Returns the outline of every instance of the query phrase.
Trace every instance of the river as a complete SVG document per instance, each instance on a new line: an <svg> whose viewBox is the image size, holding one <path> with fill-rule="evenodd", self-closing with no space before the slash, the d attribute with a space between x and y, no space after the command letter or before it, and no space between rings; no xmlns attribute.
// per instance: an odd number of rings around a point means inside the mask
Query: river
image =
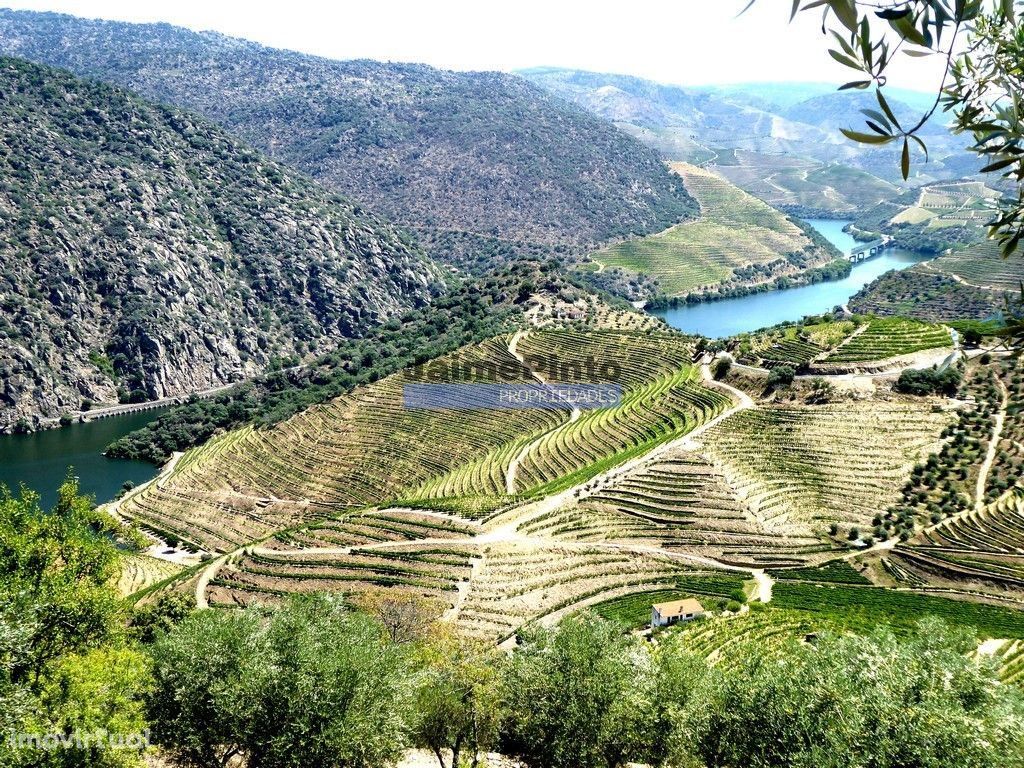
<svg viewBox="0 0 1024 768"><path fill-rule="evenodd" d="M52 507L56 499L56 490L71 468L79 479L82 492L93 495L101 502L111 500L126 480L139 484L154 477L158 469L150 463L107 458L101 454L108 444L119 437L143 426L158 416L163 411L155 410L111 417L28 434L0 435L0 483L14 490L22 483L39 493L44 508Z"/></svg>
<svg viewBox="0 0 1024 768"><path fill-rule="evenodd" d="M710 338L722 338L788 321L798 320L808 315L821 314L845 303L863 287L884 273L906 268L927 258L902 249L889 249L876 256L853 265L850 275L843 279L783 290L752 294L742 297L682 306L655 313L674 327L688 333L701 334ZM848 254L856 241L842 229L851 222L839 220L807 219L809 223L841 251Z"/></svg>

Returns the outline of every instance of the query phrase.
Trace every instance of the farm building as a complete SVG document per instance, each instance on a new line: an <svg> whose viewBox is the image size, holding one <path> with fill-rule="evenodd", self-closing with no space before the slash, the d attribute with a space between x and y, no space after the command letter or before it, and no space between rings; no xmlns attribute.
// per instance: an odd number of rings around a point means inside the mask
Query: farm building
<svg viewBox="0 0 1024 768"><path fill-rule="evenodd" d="M693 598L680 600L652 605L651 622L651 628L671 625L680 622L690 621L702 617L705 612L701 603Z"/></svg>

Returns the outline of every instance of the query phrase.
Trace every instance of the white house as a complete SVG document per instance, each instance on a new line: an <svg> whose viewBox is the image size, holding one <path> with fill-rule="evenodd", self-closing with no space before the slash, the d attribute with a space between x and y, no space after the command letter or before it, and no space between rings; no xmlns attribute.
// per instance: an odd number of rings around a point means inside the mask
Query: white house
<svg viewBox="0 0 1024 768"><path fill-rule="evenodd" d="M704 616L705 611L701 603L693 598L680 600L652 605L651 628L666 626L681 622L690 621Z"/></svg>

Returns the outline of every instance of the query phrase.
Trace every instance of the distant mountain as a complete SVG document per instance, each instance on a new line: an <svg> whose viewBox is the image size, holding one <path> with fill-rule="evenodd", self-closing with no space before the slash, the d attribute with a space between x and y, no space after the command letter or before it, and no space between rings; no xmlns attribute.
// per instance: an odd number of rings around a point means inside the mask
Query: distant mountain
<svg viewBox="0 0 1024 768"><path fill-rule="evenodd" d="M832 83L778 82L754 82L738 84L713 86L697 86L696 90L714 94L718 96L749 104L759 103L766 111L783 112L798 104L821 96L837 94L836 84ZM895 87L887 85L886 92L890 99L907 105L913 109L923 113L929 109L934 101L934 94Z"/></svg>
<svg viewBox="0 0 1024 768"><path fill-rule="evenodd" d="M340 62L266 47L214 33L196 33L164 24L136 25L28 12L0 11L0 52L61 67L126 87L152 99L193 110L220 124L248 142L417 232L443 256L465 261L521 241L526 246L582 250L617 237L656 231L696 213L696 206L677 177L670 173L651 149L608 124L515 76L497 73L455 73L418 65L355 61Z"/></svg>
<svg viewBox="0 0 1024 768"><path fill-rule="evenodd" d="M79 410L84 401L146 400L201 390L266 370L274 361L332 348L340 336L359 336L382 321L428 301L440 283L439 271L397 231L303 176L272 161L193 114L150 104L110 85L80 80L65 72L6 57L0 58L0 365L0 430Z"/></svg>
<svg viewBox="0 0 1024 768"><path fill-rule="evenodd" d="M875 91L851 91L833 92L818 95L799 102L781 111L782 116L791 121L811 125L833 132L850 127L859 128L863 122L862 109L880 110ZM898 100L890 93L885 99L901 124L906 127L914 125L924 112ZM930 138L949 139L949 132L943 120L945 116L941 113L923 126L921 135Z"/></svg>
<svg viewBox="0 0 1024 768"><path fill-rule="evenodd" d="M807 158L824 165L842 164L892 183L899 183L899 147L865 147L849 141L837 130L841 127L862 125L861 107L878 107L872 92L838 92L823 85L779 84L693 88L665 85L630 76L546 67L524 70L519 73L532 82L610 120L670 158L695 162L714 162L724 151ZM977 159L965 150L968 141L951 135L938 119L928 129L930 161L925 165L923 156L915 163L916 181L956 178L979 169ZM918 116L923 101L922 94L898 90L889 98L897 115ZM826 208L836 196L830 192L815 207ZM901 102L897 96L906 96L912 103ZM839 200L839 209L849 207Z"/></svg>

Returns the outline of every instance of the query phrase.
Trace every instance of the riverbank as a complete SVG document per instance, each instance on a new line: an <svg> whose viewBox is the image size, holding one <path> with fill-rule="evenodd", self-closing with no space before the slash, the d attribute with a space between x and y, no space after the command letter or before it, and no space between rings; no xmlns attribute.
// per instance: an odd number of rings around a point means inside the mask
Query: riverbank
<svg viewBox="0 0 1024 768"><path fill-rule="evenodd" d="M108 445L122 436L146 425L166 410L169 404L156 409L120 414L85 422L77 422L59 429L49 429L23 434L0 435L0 483L16 492L21 484L38 492L44 509L56 502L56 490L70 472L79 479L81 492L94 496L100 503L114 499L126 481L138 485L154 477L160 468L148 462L109 458L102 453Z"/></svg>
<svg viewBox="0 0 1024 768"><path fill-rule="evenodd" d="M864 261L851 265L847 276L837 280L826 280L799 287L749 293L743 296L683 305L660 310L648 303L647 309L673 327L690 334L698 334L711 338L723 338L772 326L788 321L796 321L806 316L823 314L843 306L862 288L887 272L904 269L926 260L927 256L898 249L889 249ZM851 222L842 220L808 220L809 224L845 255L859 244L844 228Z"/></svg>

